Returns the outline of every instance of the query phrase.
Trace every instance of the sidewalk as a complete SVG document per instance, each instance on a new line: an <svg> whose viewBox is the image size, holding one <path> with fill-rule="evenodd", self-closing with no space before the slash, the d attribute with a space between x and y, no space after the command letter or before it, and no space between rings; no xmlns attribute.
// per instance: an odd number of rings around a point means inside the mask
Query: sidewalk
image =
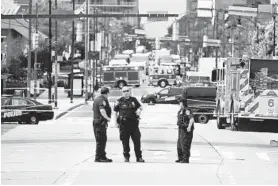
<svg viewBox="0 0 278 186"><path fill-rule="evenodd" d="M64 88L60 87L58 87L58 96L57 107L56 109L54 103L51 103L54 113L54 118L55 120L58 119L70 111L84 104L85 103L85 99L84 95L81 97L74 97L73 99L73 103L70 103L70 99L64 91ZM37 98L37 101L42 103L43 104L48 104L48 90L47 90ZM54 93L54 88L52 88L52 93Z"/></svg>
<svg viewBox="0 0 278 186"><path fill-rule="evenodd" d="M68 99L64 99L58 100L57 104L57 108L56 109L54 103L51 103L54 113L54 118L55 120L60 118L64 115L70 111L83 105L84 103L85 105L85 98L83 97L79 97L81 98L75 98L73 99L73 103L71 103L69 97ZM43 104L48 104L48 100L44 99L37 99L37 101ZM90 101L89 101L87 102L92 102Z"/></svg>

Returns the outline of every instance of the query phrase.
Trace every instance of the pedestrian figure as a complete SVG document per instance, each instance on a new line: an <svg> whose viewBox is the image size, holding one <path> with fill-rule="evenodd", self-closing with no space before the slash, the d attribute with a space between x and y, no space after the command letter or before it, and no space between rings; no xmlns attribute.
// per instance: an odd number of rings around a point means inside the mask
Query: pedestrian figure
<svg viewBox="0 0 278 186"><path fill-rule="evenodd" d="M177 124L179 128L178 131L177 151L178 155L178 160L175 161L178 163L189 163L190 154L190 150L193 137L194 123L194 118L190 109L185 107L185 103L187 103L182 100L180 102L180 109L178 112L178 119Z"/></svg>
<svg viewBox="0 0 278 186"><path fill-rule="evenodd" d="M131 138L133 142L136 156L136 161L139 162L145 162L142 158L141 143L140 138L141 140L141 134L139 128L139 123L140 115L142 110L142 106L141 105L135 97L131 97L131 88L127 87L123 87L122 91L124 96L117 100L116 104L115 105L114 110L116 113L116 124L119 129L120 135L120 140L122 141L123 149L123 153L125 160L125 162L129 162L130 156L129 152L130 152L129 140L131 136Z"/></svg>
<svg viewBox="0 0 278 186"><path fill-rule="evenodd" d="M108 122L110 122L111 118L111 108L109 104L108 99L109 90L107 87L103 87L102 89L101 87L101 95L100 95L94 100L93 107L93 125L96 144L95 162L112 162L112 159L108 159L106 156L105 147L106 149L107 135L107 130Z"/></svg>

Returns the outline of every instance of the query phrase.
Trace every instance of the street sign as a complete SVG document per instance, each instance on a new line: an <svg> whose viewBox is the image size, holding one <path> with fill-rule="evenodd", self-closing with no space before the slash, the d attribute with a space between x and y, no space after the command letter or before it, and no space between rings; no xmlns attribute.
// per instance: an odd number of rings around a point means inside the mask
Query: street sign
<svg viewBox="0 0 278 186"><path fill-rule="evenodd" d="M150 22L164 21L168 21L168 17L164 16L166 17L149 17L146 19ZM148 11L147 14L168 14L168 11Z"/></svg>
<svg viewBox="0 0 278 186"><path fill-rule="evenodd" d="M257 8L244 7L238 6L229 6L228 13L230 15L244 16L249 17L256 17L257 15Z"/></svg>
<svg viewBox="0 0 278 186"><path fill-rule="evenodd" d="M198 0L197 9L197 16L200 17L212 17L213 15L212 11L213 7L213 0Z"/></svg>
<svg viewBox="0 0 278 186"><path fill-rule="evenodd" d="M89 51L88 54L88 59L93 60L99 60L99 52L97 51Z"/></svg>
<svg viewBox="0 0 278 186"><path fill-rule="evenodd" d="M146 35L146 31L142 29L135 29L135 34L144 35Z"/></svg>
<svg viewBox="0 0 278 186"><path fill-rule="evenodd" d="M221 41L217 39L208 39L206 35L203 37L203 47L212 46L216 47L220 47L220 45Z"/></svg>

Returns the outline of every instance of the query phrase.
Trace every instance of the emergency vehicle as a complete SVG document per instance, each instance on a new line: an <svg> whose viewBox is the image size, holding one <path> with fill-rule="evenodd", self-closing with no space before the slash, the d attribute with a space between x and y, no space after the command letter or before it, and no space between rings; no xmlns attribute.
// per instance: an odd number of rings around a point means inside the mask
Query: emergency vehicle
<svg viewBox="0 0 278 186"><path fill-rule="evenodd" d="M223 68L213 71L212 75L212 79L217 81L216 113L218 129L222 129L230 125L232 130L246 130L250 127L257 125L261 127L266 124L276 124L278 128L278 60L252 59L245 60L232 58L227 58L226 62L224 63Z"/></svg>
<svg viewBox="0 0 278 186"><path fill-rule="evenodd" d="M140 67L126 66L104 66L103 69L103 84L109 86L122 88L124 86L140 86L141 82L140 77L144 72Z"/></svg>
<svg viewBox="0 0 278 186"><path fill-rule="evenodd" d="M162 88L164 88L168 85L172 85L176 83L176 74L174 68L175 67L167 66L152 66L150 67L149 76L149 81L150 85L159 86Z"/></svg>

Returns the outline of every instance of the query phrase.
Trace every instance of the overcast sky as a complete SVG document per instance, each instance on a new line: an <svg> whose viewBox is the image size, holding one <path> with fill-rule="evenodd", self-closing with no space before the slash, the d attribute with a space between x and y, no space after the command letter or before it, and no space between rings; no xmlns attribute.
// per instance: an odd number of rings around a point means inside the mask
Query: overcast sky
<svg viewBox="0 0 278 186"><path fill-rule="evenodd" d="M139 0L139 13L147 13L147 11L168 11L168 13L172 13L181 14L185 13L186 7L186 1L188 0ZM145 30L147 31L147 35L151 37L153 37L160 36L158 37L164 36L167 32L167 28L174 20L174 18L169 18L168 20L170 21L166 22L162 22L150 23L145 24ZM147 23L146 18L142 18L142 23Z"/></svg>

